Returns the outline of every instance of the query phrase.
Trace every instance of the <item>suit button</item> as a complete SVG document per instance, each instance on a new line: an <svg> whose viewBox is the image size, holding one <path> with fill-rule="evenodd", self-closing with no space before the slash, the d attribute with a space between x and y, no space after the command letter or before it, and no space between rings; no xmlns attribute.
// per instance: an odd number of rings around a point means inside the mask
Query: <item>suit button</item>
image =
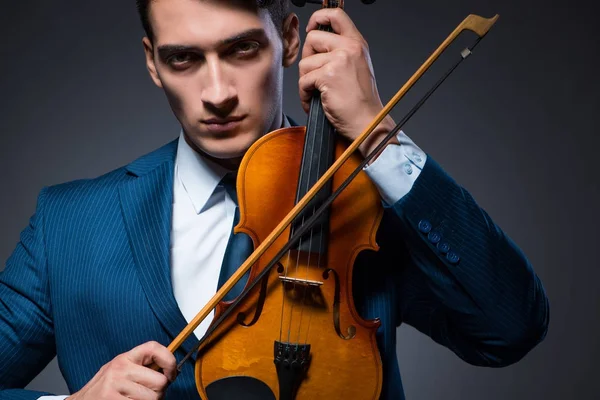
<svg viewBox="0 0 600 400"><path fill-rule="evenodd" d="M420 231L424 233L429 233L432 227L430 222L426 220L421 220L418 226Z"/></svg>
<svg viewBox="0 0 600 400"><path fill-rule="evenodd" d="M430 233L429 231L428 237L429 241L434 244L438 243L441 239L441 235L439 232L435 231L431 231Z"/></svg>
<svg viewBox="0 0 600 400"><path fill-rule="evenodd" d="M440 241L437 245L438 250L442 253L447 253L450 249L450 247L448 243L447 242Z"/></svg>
<svg viewBox="0 0 600 400"><path fill-rule="evenodd" d="M446 257L450 263L455 264L457 264L460 259L460 258L457 253L456 253L453 251L449 251L446 255Z"/></svg>

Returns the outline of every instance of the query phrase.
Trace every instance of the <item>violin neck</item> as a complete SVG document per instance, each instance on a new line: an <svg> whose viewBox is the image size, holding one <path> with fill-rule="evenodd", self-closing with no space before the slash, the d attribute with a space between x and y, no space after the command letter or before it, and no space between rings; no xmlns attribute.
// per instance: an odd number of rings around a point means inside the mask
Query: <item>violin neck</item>
<svg viewBox="0 0 600 400"><path fill-rule="evenodd" d="M296 197L296 203L308 192L333 163L335 147L335 130L326 116L322 105L320 93L316 90L312 99L308 117L303 155L298 187ZM302 251L313 253L327 254L327 246L329 227L329 213L325 212L314 226L299 243L297 248ZM306 211L298 216L292 226L292 233L322 204L332 192L331 179L306 208ZM340 6L341 1L328 1L325 7L334 8ZM331 26L319 25L318 30L331 31Z"/></svg>

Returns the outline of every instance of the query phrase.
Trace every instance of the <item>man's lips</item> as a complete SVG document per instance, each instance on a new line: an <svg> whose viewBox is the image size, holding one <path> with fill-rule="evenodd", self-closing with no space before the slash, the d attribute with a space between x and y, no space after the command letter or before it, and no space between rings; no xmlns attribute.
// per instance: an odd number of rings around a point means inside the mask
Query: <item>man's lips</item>
<svg viewBox="0 0 600 400"><path fill-rule="evenodd" d="M220 132L224 132L229 131L237 127L246 116L241 116L239 117L230 117L222 119L217 118L213 118L201 121L206 127L209 131L217 133Z"/></svg>
<svg viewBox="0 0 600 400"><path fill-rule="evenodd" d="M206 124L225 124L231 122L235 122L240 121L246 117L244 116L230 116L232 117L222 118L213 118L202 120L201 121Z"/></svg>

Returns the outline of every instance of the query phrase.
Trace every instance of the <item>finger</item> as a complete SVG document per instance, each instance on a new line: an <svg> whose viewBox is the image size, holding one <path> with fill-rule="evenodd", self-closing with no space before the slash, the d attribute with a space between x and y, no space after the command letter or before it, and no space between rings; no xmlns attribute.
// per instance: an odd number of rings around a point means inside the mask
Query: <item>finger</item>
<svg viewBox="0 0 600 400"><path fill-rule="evenodd" d="M315 94L315 90L319 90L322 95L327 88L321 84L322 80L322 69L317 69L319 70L314 70L300 77L299 82L299 92L302 105L304 111L308 113L313 95Z"/></svg>
<svg viewBox="0 0 600 400"><path fill-rule="evenodd" d="M331 53L318 53L309 57L301 59L298 65L299 69L299 75L300 77L314 70L318 69L322 67L334 59Z"/></svg>
<svg viewBox="0 0 600 400"><path fill-rule="evenodd" d="M119 389L119 393L129 399L142 400L158 400L162 394L154 391L135 382L131 381L123 381Z"/></svg>
<svg viewBox="0 0 600 400"><path fill-rule="evenodd" d="M331 26L332 30L339 35L356 39L363 39L363 38L354 23L343 9L339 8L324 8L317 11L312 14L307 24L306 31L307 32L318 29L318 25L327 25Z"/></svg>
<svg viewBox="0 0 600 400"><path fill-rule="evenodd" d="M154 362L157 366L163 370L164 375L172 382L176 379L176 360L174 356L166 347L155 341L150 341L138 346L127 353L127 358L132 362L138 365L149 365Z"/></svg>
<svg viewBox="0 0 600 400"><path fill-rule="evenodd" d="M150 389L156 392L163 392L166 388L169 382L168 378L161 373L146 367L134 364L128 369L127 379L128 379Z"/></svg>
<svg viewBox="0 0 600 400"><path fill-rule="evenodd" d="M340 36L329 32L319 31L311 31L306 37L304 45L303 44L302 58L306 58L319 53L323 53L332 52L336 50L346 49L350 51L361 50L365 42Z"/></svg>

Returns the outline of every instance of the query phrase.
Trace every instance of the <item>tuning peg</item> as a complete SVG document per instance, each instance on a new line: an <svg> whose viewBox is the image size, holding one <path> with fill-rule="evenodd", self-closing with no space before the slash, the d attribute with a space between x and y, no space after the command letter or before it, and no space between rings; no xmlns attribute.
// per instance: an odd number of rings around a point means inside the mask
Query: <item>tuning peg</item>
<svg viewBox="0 0 600 400"><path fill-rule="evenodd" d="M324 1L318 0L291 0L291 1L295 6L302 7L307 3L318 4L322 5ZM372 4L377 0L361 0L363 4Z"/></svg>
<svg viewBox="0 0 600 400"><path fill-rule="evenodd" d="M306 3L318 4L322 5L323 2L319 0L291 0L293 4L299 7L303 7Z"/></svg>

